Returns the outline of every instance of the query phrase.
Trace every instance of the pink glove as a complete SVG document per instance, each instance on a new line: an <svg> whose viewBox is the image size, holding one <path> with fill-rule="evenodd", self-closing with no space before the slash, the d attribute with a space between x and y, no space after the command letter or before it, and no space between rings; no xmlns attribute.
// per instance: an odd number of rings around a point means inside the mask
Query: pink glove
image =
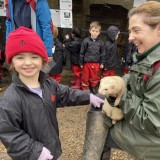
<svg viewBox="0 0 160 160"><path fill-rule="evenodd" d="M105 101L100 98L92 94L90 94L90 102L93 106L94 104L95 109L96 107L100 108L101 103L105 103L103 102Z"/></svg>
<svg viewBox="0 0 160 160"><path fill-rule="evenodd" d="M38 159L39 160L52 160L53 158L53 156L49 153L51 153L45 146L44 148L43 146L42 151Z"/></svg>

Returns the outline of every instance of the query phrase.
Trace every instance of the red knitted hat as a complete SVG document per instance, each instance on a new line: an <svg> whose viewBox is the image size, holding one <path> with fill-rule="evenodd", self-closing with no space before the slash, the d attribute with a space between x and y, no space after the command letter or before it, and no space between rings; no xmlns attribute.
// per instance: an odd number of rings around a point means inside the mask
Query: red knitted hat
<svg viewBox="0 0 160 160"><path fill-rule="evenodd" d="M28 28L24 27L19 27L19 28L9 34L8 39L6 45L6 59L9 64L10 64L13 57L19 53L24 52L30 52L36 54L37 54L43 58L47 63L48 59L47 52L43 42L39 36L36 32Z"/></svg>

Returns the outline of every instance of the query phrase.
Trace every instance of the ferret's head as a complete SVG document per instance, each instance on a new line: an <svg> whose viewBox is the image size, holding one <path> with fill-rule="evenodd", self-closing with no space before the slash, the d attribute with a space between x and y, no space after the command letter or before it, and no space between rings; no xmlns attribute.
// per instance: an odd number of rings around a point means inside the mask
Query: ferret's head
<svg viewBox="0 0 160 160"><path fill-rule="evenodd" d="M102 79L101 79L99 88L98 92L101 94L105 95L106 97L113 96L111 97L116 97L117 95L117 91L115 82L109 77L110 78L106 77Z"/></svg>

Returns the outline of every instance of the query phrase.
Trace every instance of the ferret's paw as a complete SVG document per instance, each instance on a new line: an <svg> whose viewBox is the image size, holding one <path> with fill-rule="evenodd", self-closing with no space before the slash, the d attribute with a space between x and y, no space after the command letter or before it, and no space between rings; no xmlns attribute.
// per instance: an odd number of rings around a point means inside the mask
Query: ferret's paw
<svg viewBox="0 0 160 160"><path fill-rule="evenodd" d="M112 124L116 124L118 122L116 120L112 120Z"/></svg>
<svg viewBox="0 0 160 160"><path fill-rule="evenodd" d="M118 105L120 101L120 99L116 99L114 103L114 106L118 106Z"/></svg>

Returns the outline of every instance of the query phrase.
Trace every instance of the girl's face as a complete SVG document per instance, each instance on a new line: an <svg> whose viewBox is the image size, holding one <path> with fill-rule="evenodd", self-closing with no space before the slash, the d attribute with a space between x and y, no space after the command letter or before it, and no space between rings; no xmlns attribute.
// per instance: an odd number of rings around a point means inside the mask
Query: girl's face
<svg viewBox="0 0 160 160"><path fill-rule="evenodd" d="M42 59L39 55L28 52L23 52L19 54L18 54L12 58L12 64L14 69L19 73L19 77L24 79L25 78L37 78L39 77L39 73L43 65L41 64L43 64L43 60Z"/></svg>
<svg viewBox="0 0 160 160"><path fill-rule="evenodd" d="M95 39L99 36L100 32L100 29L97 27L98 28L92 27L92 29L90 29L91 38L94 39Z"/></svg>
<svg viewBox="0 0 160 160"><path fill-rule="evenodd" d="M147 51L152 47L159 42L160 42L160 30L158 26L154 28L151 27L143 22L143 18L144 19L146 15L142 14L136 14L132 16L131 17L129 20L129 33L130 31L129 37L129 41L134 43L139 51L137 52L141 54Z"/></svg>

